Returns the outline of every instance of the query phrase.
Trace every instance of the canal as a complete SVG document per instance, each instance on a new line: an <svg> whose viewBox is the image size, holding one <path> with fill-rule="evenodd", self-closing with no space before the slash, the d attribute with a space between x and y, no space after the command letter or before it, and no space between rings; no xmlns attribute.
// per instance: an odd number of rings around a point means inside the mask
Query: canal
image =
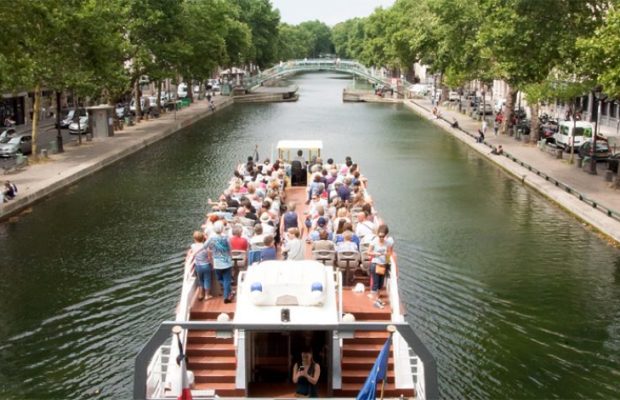
<svg viewBox="0 0 620 400"><path fill-rule="evenodd" d="M341 161L347 154L359 162L370 183L370 191L396 239L402 275L402 290L410 321L438 360L441 392L445 398L620 398L620 251L611 247L573 218L516 181L453 138L400 106L341 103L342 89L352 83L346 75L308 74L296 78L301 97L298 103L236 105L85 180L33 208L32 212L0 227L0 399L47 398L130 398L135 354L160 321L171 318L179 292L183 258L193 230L200 225L207 199L221 193L237 161L249 156L257 142L264 158L278 139L314 138L323 140L326 153Z"/></svg>

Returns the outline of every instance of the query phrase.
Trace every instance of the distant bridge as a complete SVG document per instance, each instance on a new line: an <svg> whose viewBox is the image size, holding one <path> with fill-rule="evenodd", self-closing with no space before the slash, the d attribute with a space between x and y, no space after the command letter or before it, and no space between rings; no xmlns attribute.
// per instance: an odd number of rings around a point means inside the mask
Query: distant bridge
<svg viewBox="0 0 620 400"><path fill-rule="evenodd" d="M250 91L260 86L267 81L280 79L290 75L304 72L325 71L332 71L345 73L361 77L373 83L396 90L398 84L394 84L392 78L384 76L377 70L368 68L356 61L352 60L328 59L306 59L302 60L292 60L283 62L256 75L245 79L243 83L246 89ZM407 85L406 81L397 80L399 83Z"/></svg>

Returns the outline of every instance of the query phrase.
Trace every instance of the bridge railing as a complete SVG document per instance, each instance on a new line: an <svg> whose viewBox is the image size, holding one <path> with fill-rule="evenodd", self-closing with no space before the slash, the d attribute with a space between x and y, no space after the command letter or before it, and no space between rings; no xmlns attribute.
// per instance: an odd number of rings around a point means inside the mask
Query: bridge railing
<svg viewBox="0 0 620 400"><path fill-rule="evenodd" d="M368 68L354 60L326 59L304 59L302 60L290 60L285 62L281 62L277 65L261 72L257 75L244 79L244 86L251 90L266 81L299 72L328 70L351 73L365 78L375 83L381 84L387 87L393 87L391 78L387 77L374 69Z"/></svg>

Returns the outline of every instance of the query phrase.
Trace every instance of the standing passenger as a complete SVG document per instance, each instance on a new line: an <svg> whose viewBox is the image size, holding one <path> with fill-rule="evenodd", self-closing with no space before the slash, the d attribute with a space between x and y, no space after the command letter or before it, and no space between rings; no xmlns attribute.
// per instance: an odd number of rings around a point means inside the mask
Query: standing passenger
<svg viewBox="0 0 620 400"><path fill-rule="evenodd" d="M218 280L223 287L224 291L224 303L230 303L232 300L232 292L231 288L232 278L232 267L231 248L229 240L223 233L224 231L224 226L222 221L216 221L213 228L214 236L210 238L206 245L208 249L212 263L214 269Z"/></svg>

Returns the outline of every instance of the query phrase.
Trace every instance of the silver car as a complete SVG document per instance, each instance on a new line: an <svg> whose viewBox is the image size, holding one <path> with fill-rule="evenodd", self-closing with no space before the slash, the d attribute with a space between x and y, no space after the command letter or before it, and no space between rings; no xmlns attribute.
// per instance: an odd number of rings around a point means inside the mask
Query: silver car
<svg viewBox="0 0 620 400"><path fill-rule="evenodd" d="M0 157L12 157L18 154L30 154L32 151L32 136L29 134L22 134L11 137L7 137L0 140Z"/></svg>
<svg viewBox="0 0 620 400"><path fill-rule="evenodd" d="M89 117L87 116L82 116L79 120L79 130L78 127L78 123L74 122L69 125L69 133L73 135L78 135L85 134L89 132Z"/></svg>

